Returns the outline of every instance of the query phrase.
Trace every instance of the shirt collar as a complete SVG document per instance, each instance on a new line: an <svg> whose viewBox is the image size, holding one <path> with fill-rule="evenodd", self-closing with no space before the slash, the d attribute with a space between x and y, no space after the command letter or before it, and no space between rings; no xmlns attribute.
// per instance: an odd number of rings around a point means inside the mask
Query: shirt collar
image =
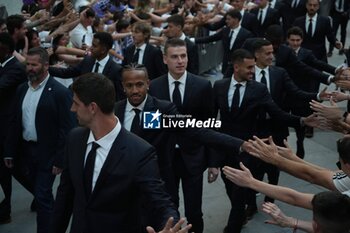
<svg viewBox="0 0 350 233"><path fill-rule="evenodd" d="M262 70L266 71L265 72L266 75L268 71L268 67L264 68L265 69L262 69L257 66L255 66L255 74L261 75L260 74Z"/></svg>
<svg viewBox="0 0 350 233"><path fill-rule="evenodd" d="M105 67L110 57L108 54L107 56L100 60L101 61L96 60L96 62L98 62L100 66L101 68L101 66L104 67Z"/></svg>
<svg viewBox="0 0 350 233"><path fill-rule="evenodd" d="M89 137L87 141L87 145L93 142L96 142L100 147L108 149L120 132L121 128L121 125L119 120L116 116L117 120L117 123L113 129L107 134L98 140L96 141L93 134L91 130L90 131Z"/></svg>
<svg viewBox="0 0 350 233"><path fill-rule="evenodd" d="M7 59L7 60L2 63L0 63L0 66L5 67L5 66L8 62L14 58L14 56L11 56L11 57Z"/></svg>
<svg viewBox="0 0 350 233"><path fill-rule="evenodd" d="M314 21L317 19L318 13L317 13L311 18L307 13L306 16L306 21L309 22L310 18Z"/></svg>
<svg viewBox="0 0 350 233"><path fill-rule="evenodd" d="M179 38L179 39L184 40L186 39L186 37L184 33L182 33L180 37Z"/></svg>
<svg viewBox="0 0 350 233"><path fill-rule="evenodd" d="M143 44L139 47L135 47L135 49L139 49L138 48L143 51L145 50L147 44L145 43Z"/></svg>
<svg viewBox="0 0 350 233"><path fill-rule="evenodd" d="M168 73L168 78L169 84L173 84L175 81L179 81L181 84L185 85L186 82L187 72L186 70L184 73L178 80L174 79L170 73Z"/></svg>
<svg viewBox="0 0 350 233"><path fill-rule="evenodd" d="M267 10L269 6L269 4L267 4L264 8L260 8L260 10L264 11L268 11Z"/></svg>
<svg viewBox="0 0 350 233"><path fill-rule="evenodd" d="M245 81L239 82L234 79L234 75L232 75L231 82L231 86L233 86L233 87L237 84L239 83L240 84L245 87L247 83L247 81Z"/></svg>
<svg viewBox="0 0 350 233"><path fill-rule="evenodd" d="M134 108L136 108L140 110L141 111L143 111L145 104L146 101L148 97L148 95L146 95L145 99L143 101L140 105L136 106L134 106L130 103L128 99L127 98L126 109L125 108L126 112L129 112L133 111Z"/></svg>
<svg viewBox="0 0 350 233"><path fill-rule="evenodd" d="M30 81L28 81L28 85L31 90L35 91L40 89L44 87L46 84L48 80L49 76L49 73L44 80L35 88L33 88Z"/></svg>

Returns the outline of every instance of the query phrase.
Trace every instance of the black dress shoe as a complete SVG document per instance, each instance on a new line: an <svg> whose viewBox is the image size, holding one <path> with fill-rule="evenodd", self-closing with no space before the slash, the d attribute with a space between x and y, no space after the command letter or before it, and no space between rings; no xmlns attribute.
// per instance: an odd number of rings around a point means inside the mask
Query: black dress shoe
<svg viewBox="0 0 350 233"><path fill-rule="evenodd" d="M248 205L245 211L246 216L247 220L251 220L253 217L257 212L257 206L250 206Z"/></svg>
<svg viewBox="0 0 350 233"><path fill-rule="evenodd" d="M0 219L0 225L5 224L7 224L11 222L12 220L10 215L3 215L5 216L1 216Z"/></svg>

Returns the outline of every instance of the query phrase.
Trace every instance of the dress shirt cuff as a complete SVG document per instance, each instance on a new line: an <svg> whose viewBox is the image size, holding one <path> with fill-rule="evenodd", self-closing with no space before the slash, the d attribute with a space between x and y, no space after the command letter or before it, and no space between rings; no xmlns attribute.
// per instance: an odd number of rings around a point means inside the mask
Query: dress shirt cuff
<svg viewBox="0 0 350 233"><path fill-rule="evenodd" d="M320 92L319 94L318 92L316 97L318 101L322 101L320 97Z"/></svg>
<svg viewBox="0 0 350 233"><path fill-rule="evenodd" d="M305 126L304 118L302 117L300 117L300 126L303 127Z"/></svg>
<svg viewBox="0 0 350 233"><path fill-rule="evenodd" d="M4 160L13 160L13 157L4 157Z"/></svg>
<svg viewBox="0 0 350 233"><path fill-rule="evenodd" d="M334 80L334 76L332 75L331 74L328 78L328 84L331 84Z"/></svg>
<svg viewBox="0 0 350 233"><path fill-rule="evenodd" d="M189 40L194 43L195 43L195 38L191 37L190 36Z"/></svg>

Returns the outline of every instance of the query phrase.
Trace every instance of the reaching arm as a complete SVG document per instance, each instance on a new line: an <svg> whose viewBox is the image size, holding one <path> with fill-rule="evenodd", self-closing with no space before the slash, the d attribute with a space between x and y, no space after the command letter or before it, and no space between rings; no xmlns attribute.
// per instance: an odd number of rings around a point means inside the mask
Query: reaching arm
<svg viewBox="0 0 350 233"><path fill-rule="evenodd" d="M260 181L254 178L248 168L247 168L240 162L240 166L242 170L236 169L226 166L222 169L224 173L229 180L240 186L246 187L257 191L266 195L270 197L287 203L296 206L308 209L312 209L311 201L313 197L313 194L308 194L302 193L292 189L281 186L273 185Z"/></svg>

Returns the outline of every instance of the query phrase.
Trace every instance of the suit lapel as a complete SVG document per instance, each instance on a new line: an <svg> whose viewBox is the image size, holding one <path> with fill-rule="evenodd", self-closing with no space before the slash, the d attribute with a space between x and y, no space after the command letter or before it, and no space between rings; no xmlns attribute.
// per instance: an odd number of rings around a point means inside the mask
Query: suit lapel
<svg viewBox="0 0 350 233"><path fill-rule="evenodd" d="M121 124L123 125L124 120L125 118L125 116L126 102L127 104L126 99L123 99L116 112L116 114L119 119Z"/></svg>
<svg viewBox="0 0 350 233"><path fill-rule="evenodd" d="M223 89L224 87L223 93L226 93L225 97L223 98L224 104L225 107L226 105L227 109L230 109L228 101L228 96L229 88L231 83L231 79L233 78L228 78L224 80L228 80L224 83L224 85Z"/></svg>
<svg viewBox="0 0 350 233"><path fill-rule="evenodd" d="M111 71L112 63L110 62L113 62L112 58L110 57L106 64L106 66L105 66L103 71L102 74L106 76L107 78L109 73L110 75L110 69Z"/></svg>
<svg viewBox="0 0 350 233"><path fill-rule="evenodd" d="M275 74L275 69L273 67L269 67L269 75L270 87L268 88L270 91L271 96L273 96L275 94L276 90L276 80L277 79L273 78Z"/></svg>
<svg viewBox="0 0 350 233"><path fill-rule="evenodd" d="M243 98L241 105L239 109L241 110L247 102L247 100L249 97L250 96L254 96L253 90L252 90L253 88L251 86L251 82L256 82L254 81L247 81L246 83L246 87Z"/></svg>
<svg viewBox="0 0 350 233"><path fill-rule="evenodd" d="M159 87L161 88L156 91L159 91L160 95L159 97L161 97L158 99L164 99L170 101L169 85L168 81L168 77L169 76L165 75L160 78L161 84Z"/></svg>
<svg viewBox="0 0 350 233"><path fill-rule="evenodd" d="M183 105L182 103L183 108L185 108L189 100L191 99L193 91L192 93L192 91L194 87L195 89L193 79L192 80L192 75L189 73L187 73L187 75L184 94L183 101Z"/></svg>
<svg viewBox="0 0 350 233"><path fill-rule="evenodd" d="M77 164L79 164L79 166L77 166L77 170L75 174L77 174L77 180L80 180L81 182L81 190L85 190L84 183L84 176L85 158L87 146L87 143L90 131L89 129L85 129L87 130L83 133L83 137L81 137L80 142L77 144L81 146L75 146L71 147L74 148L74 153L71 153L76 156L77 160ZM87 199L86 192L84 192L85 196L86 201Z"/></svg>
<svg viewBox="0 0 350 233"><path fill-rule="evenodd" d="M97 180L95 186L91 195L91 199L93 199L96 194L106 178L107 178L109 173L111 173L125 155L126 143L125 138L126 130L122 127L109 152L101 170Z"/></svg>

